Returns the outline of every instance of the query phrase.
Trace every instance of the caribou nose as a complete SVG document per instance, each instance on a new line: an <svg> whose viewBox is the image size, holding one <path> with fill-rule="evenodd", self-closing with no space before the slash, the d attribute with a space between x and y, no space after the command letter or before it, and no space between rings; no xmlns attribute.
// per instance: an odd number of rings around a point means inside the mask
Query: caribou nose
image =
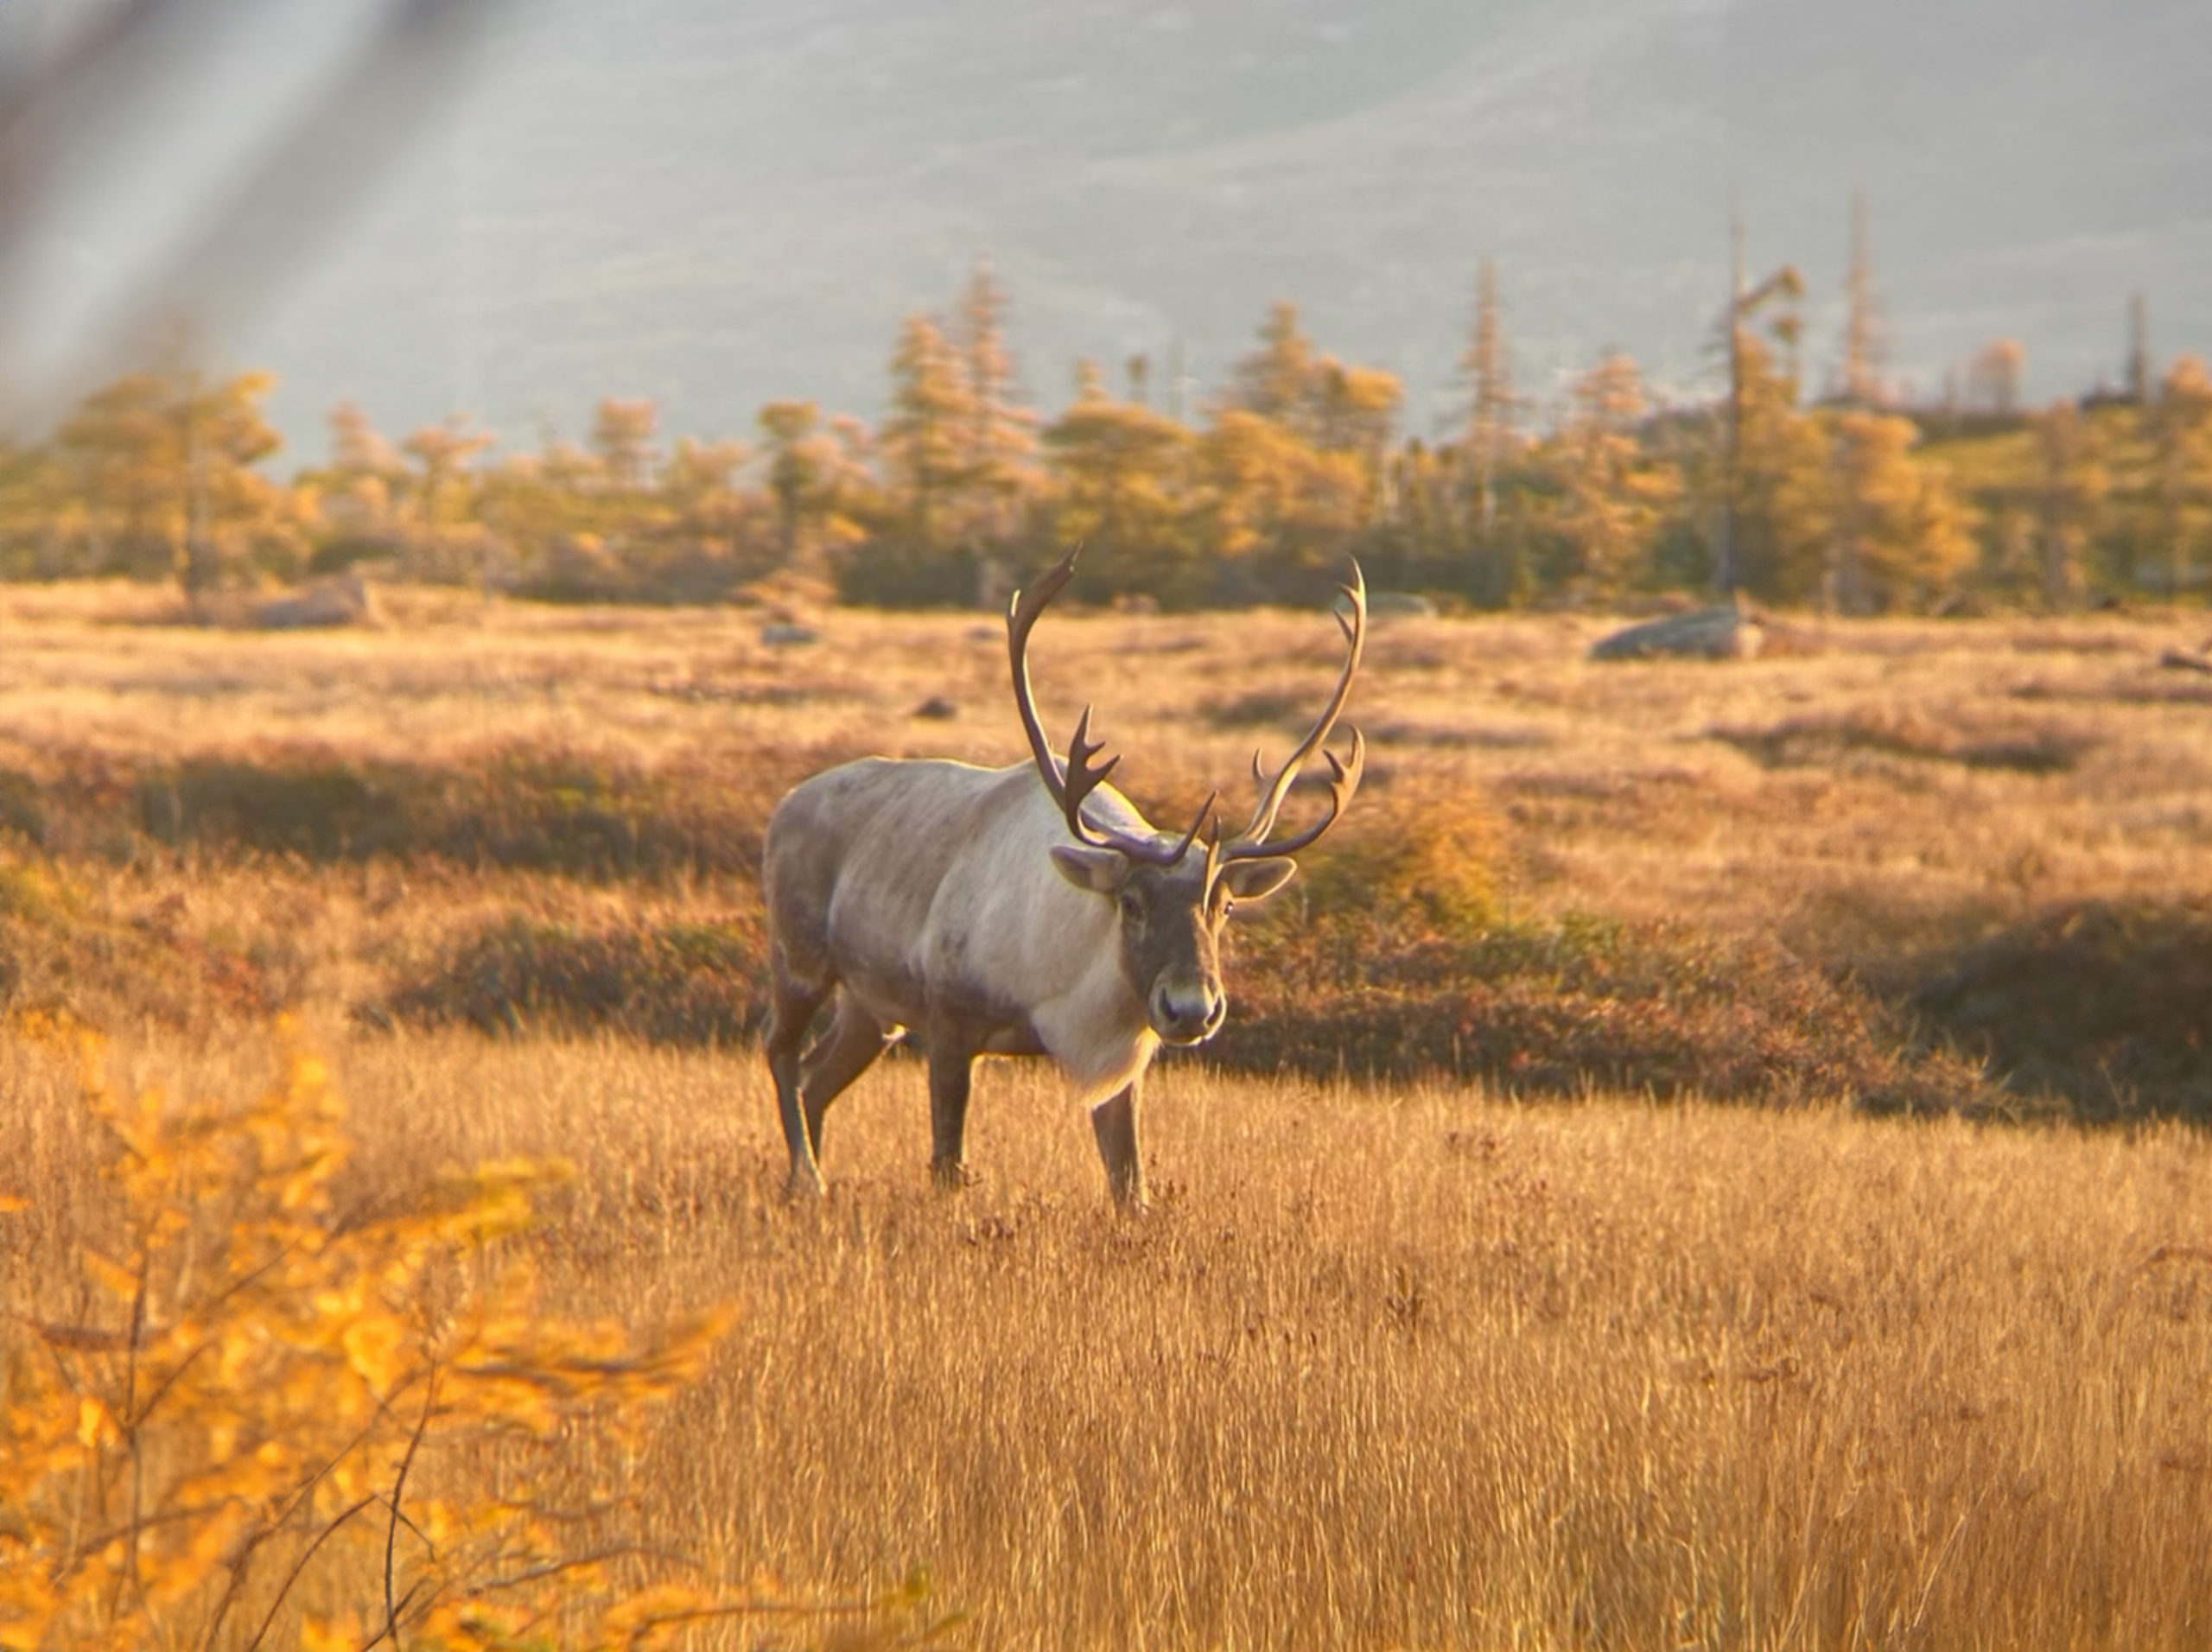
<svg viewBox="0 0 2212 1652"><path fill-rule="evenodd" d="M1151 996L1150 1017L1154 1029L1163 1039L1175 1043L1197 1043L1211 1036L1220 1026L1227 1008L1224 996L1205 985L1177 987L1163 982L1156 985Z"/></svg>

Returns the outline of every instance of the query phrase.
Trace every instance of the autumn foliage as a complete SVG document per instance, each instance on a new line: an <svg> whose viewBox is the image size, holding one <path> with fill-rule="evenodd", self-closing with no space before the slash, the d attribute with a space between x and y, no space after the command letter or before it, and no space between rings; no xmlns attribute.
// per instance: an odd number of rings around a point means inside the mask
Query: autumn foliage
<svg viewBox="0 0 2212 1652"><path fill-rule="evenodd" d="M346 1116L319 1060L295 1049L280 1083L243 1106L120 1096L104 1081L98 1040L51 1021L19 1029L81 1064L84 1104L111 1148L111 1230L81 1250L79 1289L49 1288L45 1299L81 1303L63 1318L10 1305L0 1467L0 1646L16 1649L405 1645L453 1648L647 1646L730 1603L639 1568L604 1511L564 1506L546 1482L547 1468L577 1437L636 1443L667 1399L699 1374L730 1319L724 1308L645 1333L543 1312L527 1260L509 1242L531 1223L531 1192L565 1173L558 1164L485 1164L399 1207L361 1207L346 1197Z"/></svg>
<svg viewBox="0 0 2212 1652"><path fill-rule="evenodd" d="M1400 377L1327 352L1287 300L1268 304L1250 348L1205 386L1177 359L1074 363L1071 393L1055 412L1026 404L1008 334L1010 295L982 264L944 314L904 317L889 354L887 411L874 425L791 397L767 402L743 436L668 436L649 397L601 398L580 442L548 429L530 446L456 414L393 440L351 403L332 411L327 458L275 480L279 436L262 416L270 374L213 375L179 356L98 391L44 440L0 449L0 579L118 576L174 582L201 618L223 616L225 594L366 566L398 578L559 602L700 603L798 591L883 607L986 607L1077 538L1094 544L1095 594L1180 609L1315 600L1356 555L1376 584L1475 607L1590 607L1713 589L1848 616L2002 604L2066 611L2096 598L2186 595L2203 581L2212 543L2212 389L2198 357L2179 356L2158 382L2022 407L2023 346L1993 340L1941 397L1909 398L1877 370L1866 270L1854 267L1843 371L1822 389L1801 359L1803 283L1792 266L1738 294L1726 333L1726 386L1716 398L1659 392L1625 354L1573 365L1543 402L1520 391L1497 270L1485 262L1447 413L1428 431L1410 429Z"/></svg>

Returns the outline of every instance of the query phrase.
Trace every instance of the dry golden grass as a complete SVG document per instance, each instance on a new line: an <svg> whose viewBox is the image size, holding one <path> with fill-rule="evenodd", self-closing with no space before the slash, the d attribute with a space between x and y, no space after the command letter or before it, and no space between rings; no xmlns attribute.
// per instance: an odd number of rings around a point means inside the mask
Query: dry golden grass
<svg viewBox="0 0 2212 1652"><path fill-rule="evenodd" d="M442 1165L509 1153L565 1154L581 1167L538 1242L550 1297L571 1314L618 1313L639 1326L733 1295L744 1316L723 1356L640 1463L586 1453L574 1472L599 1489L642 1491L641 1535L741 1580L767 1566L799 1595L865 1594L925 1561L987 1646L2192 1647L2212 1641L2212 1149L2178 1126L2126 1135L1616 1103L1530 1109L1442 1088L1382 1091L1226 1081L1181 1065L1163 1073L1152 1113L1163 1208L1137 1223L1109 1216L1083 1122L1033 1066L987 1067L975 1122L980 1185L952 1197L927 1190L919 1072L896 1062L863 1083L831 1117L832 1198L818 1211L782 1206L768 1085L749 1057L448 1037L346 1044L340 1071L364 1145L349 1193L416 1187ZM69 1235L82 1163L62 1090L19 1064L5 1069L10 1172L47 1188L4 1285L30 1293ZM241 1094L266 1076L262 1048L188 1058L160 1045L123 1052L127 1078ZM756 1625L703 1643L757 1644Z"/></svg>
<svg viewBox="0 0 2212 1652"><path fill-rule="evenodd" d="M243 1096L268 1079L263 997L302 1005L353 1106L362 1191L417 1187L446 1163L554 1152L582 1166L537 1243L560 1309L650 1322L734 1295L745 1313L725 1357L641 1463L580 1445L580 1485L640 1488L652 1536L737 1579L768 1567L797 1592L842 1597L927 1565L988 1646L2198 1647L2211 1645L2212 1148L2180 1124L2092 1132L1617 1101L1529 1107L1453 1085L1371 1088L1229 1079L1179 1063L1158 1075L1147 1134L1161 1209L1134 1224L1110 1217L1086 1128L1035 1067L986 1067L970 1145L982 1183L950 1198L927 1191L921 1075L889 1061L832 1114L826 1208L786 1210L766 1077L750 1053L451 1032L364 1036L345 1012L412 979L454 938L513 913L571 925L693 922L751 910L741 871L615 875L414 858L253 853L90 835L52 869L19 846L0 885L0 919L68 902L112 963L153 934L251 965L252 990L180 989L170 1017L117 1017L121 1078ZM1402 620L1379 626L1353 715L1370 733L1374 820L1460 807L1497 867L1467 888L1534 923L1580 912L1760 944L1867 980L2082 903L2212 901L2212 689L2154 664L2202 622L2139 617L1853 626L1826 653L1735 665L1586 664L1596 620ZM564 612L416 598L390 631L315 638L192 632L130 593L0 590L0 767L48 775L314 748L346 762L471 767L491 750L572 752L764 800L787 768L862 748L1012 760L1001 632L982 618L830 613L814 647L772 648L746 614ZM1164 618L1056 615L1037 643L1040 697L1056 728L1093 698L1139 800L1173 814L1239 773L1255 739L1279 751L1325 687L1335 638L1317 615ZM58 1081L0 1049L0 1191L32 1196L0 1261L0 1302L37 1301L99 1210L81 1128ZM911 715L933 695L957 702L950 721ZM757 1623L702 1643L758 1644Z"/></svg>
<svg viewBox="0 0 2212 1652"><path fill-rule="evenodd" d="M2107 616L2065 621L1880 622L1836 629L1827 653L1722 666L1693 663L1592 664L1582 657L1606 621L1556 616L1475 620L1396 620L1379 625L1353 713L1376 747L1370 789L1443 789L1502 812L1527 897L1630 915L1691 913L1820 945L1825 929L2087 895L2202 893L2212 884L2212 684L2156 668L2162 649L2199 641L2201 617ZM16 747L129 757L305 747L365 759L423 762L505 746L615 754L643 765L727 764L762 750L884 751L1009 762L1022 750L1008 708L1001 629L984 616L830 613L814 646L773 647L745 612L565 610L427 598L389 605L418 621L376 632L254 634L147 625L149 599L130 591L0 589L0 725ZM1325 688L1336 638L1316 615L1268 613L1201 617L1056 616L1036 646L1040 698L1056 729L1093 698L1135 794L1166 804L1238 778L1255 740L1281 746ZM950 721L912 715L933 696L958 708Z"/></svg>

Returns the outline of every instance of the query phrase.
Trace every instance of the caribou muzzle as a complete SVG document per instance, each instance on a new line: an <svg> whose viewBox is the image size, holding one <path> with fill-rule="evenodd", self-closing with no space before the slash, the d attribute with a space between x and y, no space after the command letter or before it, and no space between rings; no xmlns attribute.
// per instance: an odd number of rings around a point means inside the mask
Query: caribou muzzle
<svg viewBox="0 0 2212 1652"><path fill-rule="evenodd" d="M1203 1042L1219 1030L1226 1017L1228 1001L1218 987L1199 979L1171 982L1164 979L1154 984L1147 1006L1150 1027L1166 1044L1188 1045Z"/></svg>

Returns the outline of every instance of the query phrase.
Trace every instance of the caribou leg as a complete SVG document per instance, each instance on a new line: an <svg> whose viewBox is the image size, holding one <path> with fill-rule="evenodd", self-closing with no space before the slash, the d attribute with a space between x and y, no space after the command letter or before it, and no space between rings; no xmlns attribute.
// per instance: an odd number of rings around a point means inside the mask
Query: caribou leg
<svg viewBox="0 0 2212 1652"><path fill-rule="evenodd" d="M1126 1210L1142 1210L1147 1201L1139 1139L1141 1081L1135 1081L1091 1109L1091 1123L1115 1200Z"/></svg>
<svg viewBox="0 0 2212 1652"><path fill-rule="evenodd" d="M801 1063L801 1096L804 1122L811 1152L817 1165L821 1159L823 1121L829 1106L889 1047L883 1024L858 1004L849 991L841 994L830 1026Z"/></svg>
<svg viewBox="0 0 2212 1652"><path fill-rule="evenodd" d="M932 1131L932 1177L940 1187L952 1188L965 1185L969 1178L964 1164L964 1131L970 1092L974 1053L964 1043L954 1045L932 1035L927 1049Z"/></svg>
<svg viewBox="0 0 2212 1652"><path fill-rule="evenodd" d="M814 1017L834 988L830 983L817 985L792 980L779 969L775 971L770 1020L765 1040L766 1055L776 1085L780 1120L790 1156L786 1197L820 1197L825 1191L802 1106L800 1050Z"/></svg>

